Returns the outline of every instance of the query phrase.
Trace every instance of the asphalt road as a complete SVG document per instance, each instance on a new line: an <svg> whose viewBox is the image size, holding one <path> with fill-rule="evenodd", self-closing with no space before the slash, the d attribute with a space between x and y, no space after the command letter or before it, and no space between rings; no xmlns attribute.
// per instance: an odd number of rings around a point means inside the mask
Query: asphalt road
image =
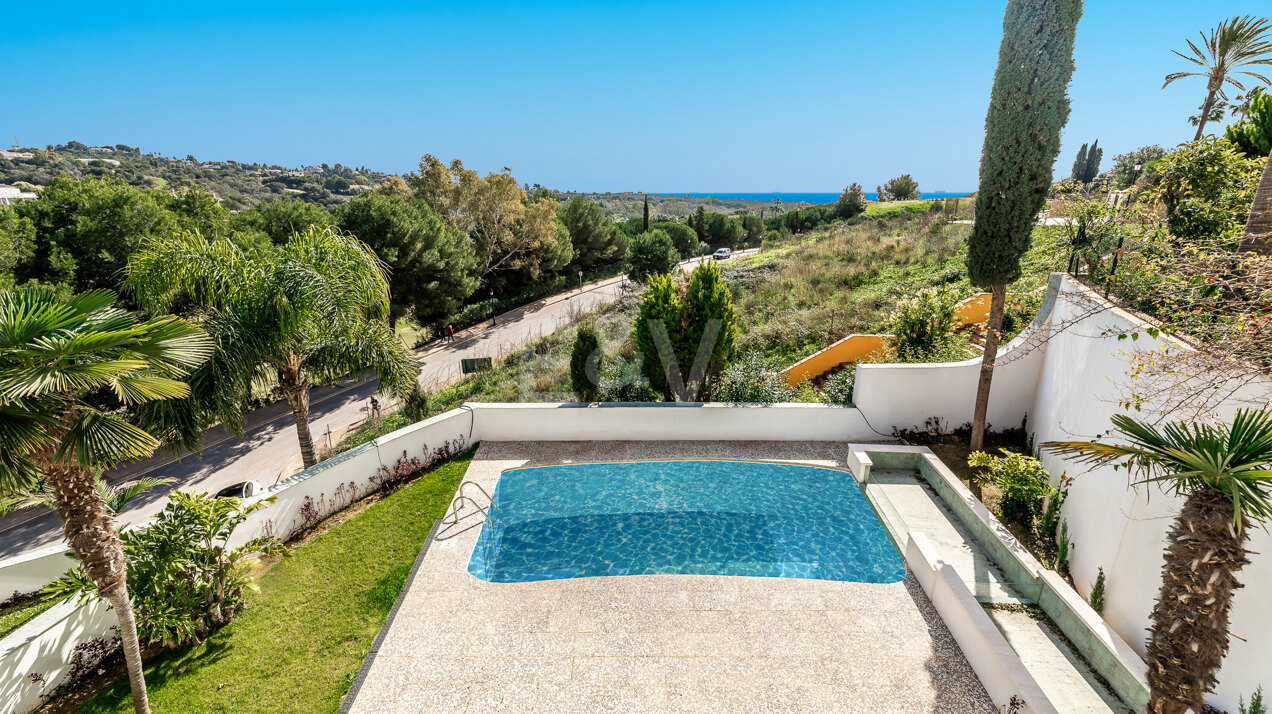
<svg viewBox="0 0 1272 714"><path fill-rule="evenodd" d="M188 455L174 462L169 454L160 454L107 473L107 482L116 483L145 475L176 478L176 483L166 488L156 489L133 500L119 519L124 523L141 523L153 517L166 503L166 493L175 488L198 492L214 492L232 484L253 478L267 487L299 469L299 449L293 417L286 404L279 402L247 415L244 440L228 434L220 426L208 431L201 456ZM415 352L421 367L419 382L429 390L461 378L460 359L479 357L496 358L569 324L576 316L613 301L622 294L624 279L614 278L562 293L497 316L494 326L488 322L460 331L451 343L434 343ZM331 431L333 440L366 417L370 398L378 393L377 381L349 379L311 391L310 423L316 445L324 443L326 432ZM16 512L0 519L0 560L62 542L62 530L51 510L41 508ZM739 256L756 252L752 250L734 253Z"/></svg>

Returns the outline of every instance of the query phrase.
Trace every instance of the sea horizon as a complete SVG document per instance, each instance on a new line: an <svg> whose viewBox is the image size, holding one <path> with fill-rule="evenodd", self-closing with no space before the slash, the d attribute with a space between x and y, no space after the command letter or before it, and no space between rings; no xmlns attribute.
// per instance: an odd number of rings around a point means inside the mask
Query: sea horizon
<svg viewBox="0 0 1272 714"><path fill-rule="evenodd" d="M783 203L802 203L819 204L834 203L841 193L837 192L650 192L650 195L707 198L715 198L723 200L774 202L779 200ZM922 199L938 199L963 197L969 195L971 191L952 192L946 191L921 192ZM865 192L865 199L873 201L877 200L877 192Z"/></svg>

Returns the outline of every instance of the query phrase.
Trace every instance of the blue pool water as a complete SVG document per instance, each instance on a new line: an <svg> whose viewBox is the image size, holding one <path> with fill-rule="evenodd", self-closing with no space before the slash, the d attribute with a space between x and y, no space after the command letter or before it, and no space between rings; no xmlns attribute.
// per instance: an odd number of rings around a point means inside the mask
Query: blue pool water
<svg viewBox="0 0 1272 714"><path fill-rule="evenodd" d="M544 466L504 471L495 490L494 528L484 524L469 564L469 573L491 582L514 582L594 576L666 573L786 577L884 583L903 580L903 561L851 475L839 470L784 464L723 461L665 461Z"/></svg>

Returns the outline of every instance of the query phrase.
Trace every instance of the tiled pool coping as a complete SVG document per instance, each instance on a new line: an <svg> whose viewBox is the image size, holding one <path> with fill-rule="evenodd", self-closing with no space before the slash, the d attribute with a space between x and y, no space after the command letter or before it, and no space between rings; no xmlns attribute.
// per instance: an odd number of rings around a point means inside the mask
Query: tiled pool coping
<svg viewBox="0 0 1272 714"><path fill-rule="evenodd" d="M473 579L465 569L479 530L474 528L449 540L431 540L347 703L350 711L909 711L992 712L994 708L954 640L911 574L903 583L884 585L811 580L684 575L610 577L500 584ZM521 465L637 458L726 457L844 467L845 445L824 443L720 442L495 442L482 444L465 477L491 489L501 470Z"/></svg>

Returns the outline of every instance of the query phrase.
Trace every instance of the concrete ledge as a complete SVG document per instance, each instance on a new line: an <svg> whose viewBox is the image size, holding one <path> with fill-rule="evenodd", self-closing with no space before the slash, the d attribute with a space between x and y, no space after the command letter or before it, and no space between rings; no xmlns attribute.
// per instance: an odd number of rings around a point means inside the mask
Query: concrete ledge
<svg viewBox="0 0 1272 714"><path fill-rule="evenodd" d="M1014 695L1024 701L1023 708L1018 711L1038 714L1060 714L1015 652L952 567L940 560L925 536L920 533L909 533L905 554L906 562L944 621L994 703L1005 712Z"/></svg>
<svg viewBox="0 0 1272 714"><path fill-rule="evenodd" d="M1124 703L1142 709L1147 703L1146 663L1058 574L1044 567L927 447L850 444L851 459L859 463L864 459L882 468L911 468L917 470L953 512L955 516L989 552L1014 585L1028 590L1028 594Z"/></svg>

